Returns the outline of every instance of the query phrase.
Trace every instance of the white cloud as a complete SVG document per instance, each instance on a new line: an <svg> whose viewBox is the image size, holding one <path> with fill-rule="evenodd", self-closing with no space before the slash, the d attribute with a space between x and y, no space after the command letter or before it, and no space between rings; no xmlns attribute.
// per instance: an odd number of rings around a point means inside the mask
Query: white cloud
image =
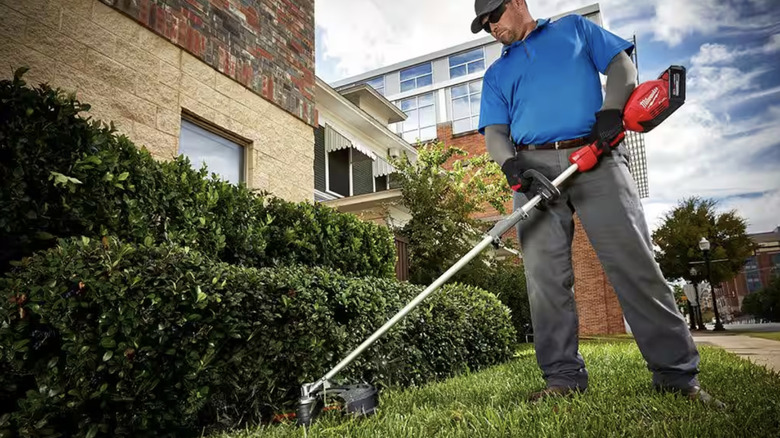
<svg viewBox="0 0 780 438"><path fill-rule="evenodd" d="M663 213L673 207L681 199L692 195L726 200L721 207L728 209L734 208L749 221L749 230L753 233L773 229L779 213L778 194L780 190L780 173L772 166L758 166L761 154L778 145L780 138L780 105L771 105L763 112L746 119L733 120L729 110L733 106L755 99L765 98L779 92L780 87L761 89L757 79L768 72L768 68L751 64L752 70L744 70L728 63L748 54L765 50L760 46L736 48L724 45L704 44L692 58L688 84L688 99L684 106L654 131L646 135L648 169L651 197L647 200L646 217L652 229L657 227ZM739 197L746 193L765 193L759 197Z"/></svg>

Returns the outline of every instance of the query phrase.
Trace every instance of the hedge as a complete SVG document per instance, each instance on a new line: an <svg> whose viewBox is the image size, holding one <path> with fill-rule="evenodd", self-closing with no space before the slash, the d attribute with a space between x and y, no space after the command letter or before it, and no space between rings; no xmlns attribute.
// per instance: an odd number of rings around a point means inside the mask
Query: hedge
<svg viewBox="0 0 780 438"><path fill-rule="evenodd" d="M349 278L330 269L296 266L254 269L213 261L196 251L174 245L151 246L122 243L115 239L65 239L52 249L34 254L0 281L0 291L4 291L0 337L3 396L0 407L0 431L18 430L21 435L49 437L64 432L78 436L184 436L266 420L272 413L291 408L302 383L316 380L418 293L422 288L384 278ZM384 386L413 385L502 362L511 358L515 336L508 310L491 293L451 283L431 297L339 375L352 382L369 381Z"/></svg>
<svg viewBox="0 0 780 438"><path fill-rule="evenodd" d="M205 255L236 264L258 267L298 264L329 267L358 276L393 277L396 250L389 230L319 204L293 203L212 178L205 169L195 170L184 156L168 162L158 162L144 149L139 149L126 137L117 134L113 127L81 116L90 106L46 85L30 88L23 82L24 69L17 72L13 80L0 80L0 272L6 271L11 262L55 244L57 238L86 235L93 238L115 236L127 242L150 244L174 243L196 249Z"/></svg>

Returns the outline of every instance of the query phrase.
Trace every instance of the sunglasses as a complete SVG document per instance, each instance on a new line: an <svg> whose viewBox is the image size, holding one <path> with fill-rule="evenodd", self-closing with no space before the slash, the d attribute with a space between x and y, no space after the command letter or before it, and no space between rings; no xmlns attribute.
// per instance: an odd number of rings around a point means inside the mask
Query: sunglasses
<svg viewBox="0 0 780 438"><path fill-rule="evenodd" d="M501 18L506 9L506 5L509 1L505 1L498 7L494 10L487 14L488 20L484 22L482 26L483 30L489 34L493 34L490 27L490 23L497 23Z"/></svg>

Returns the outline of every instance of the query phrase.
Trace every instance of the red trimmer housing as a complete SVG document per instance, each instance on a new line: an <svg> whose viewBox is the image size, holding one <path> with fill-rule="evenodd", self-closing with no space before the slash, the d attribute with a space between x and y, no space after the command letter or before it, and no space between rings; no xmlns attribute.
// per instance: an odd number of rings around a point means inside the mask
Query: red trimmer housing
<svg viewBox="0 0 780 438"><path fill-rule="evenodd" d="M649 132L665 120L670 115L683 105L685 98L685 68L681 66L671 66L657 79L640 84L632 93L624 107L623 116L625 130L639 132ZM580 172L588 171L595 166L602 152L595 143L583 147L568 157L570 162L577 165ZM616 147L624 138L625 133L621 133L612 141L612 147Z"/></svg>
<svg viewBox="0 0 780 438"><path fill-rule="evenodd" d="M624 108L624 125L627 130L639 132L649 132L663 121L684 103L686 91L685 82L686 69L681 66L672 66L657 79L640 84L633 92L629 98Z"/></svg>

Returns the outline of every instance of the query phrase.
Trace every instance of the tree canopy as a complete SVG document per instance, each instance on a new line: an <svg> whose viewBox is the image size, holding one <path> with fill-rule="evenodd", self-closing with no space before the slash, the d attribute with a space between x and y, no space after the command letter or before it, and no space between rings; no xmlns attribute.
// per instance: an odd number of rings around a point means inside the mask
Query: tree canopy
<svg viewBox="0 0 780 438"><path fill-rule="evenodd" d="M703 250L699 249L699 242L703 236L711 243L710 260L723 260L711 264L713 284L719 284L736 276L744 265L745 261L754 251L755 245L746 232L746 220L735 211L721 212L716 211L717 201L698 197L691 197L682 200L675 208L665 214L662 225L652 233L652 239L656 247L656 259L668 281L682 279L693 282L707 281ZM691 272L691 267L695 267L697 272L694 276Z"/></svg>

